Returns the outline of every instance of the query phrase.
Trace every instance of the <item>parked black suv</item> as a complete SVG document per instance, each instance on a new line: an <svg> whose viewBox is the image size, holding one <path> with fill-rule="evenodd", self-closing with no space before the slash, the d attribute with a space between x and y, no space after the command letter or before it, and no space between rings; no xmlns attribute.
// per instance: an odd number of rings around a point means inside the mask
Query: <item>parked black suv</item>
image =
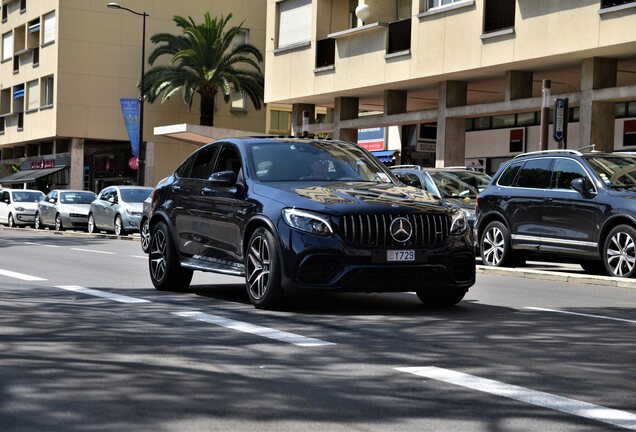
<svg viewBox="0 0 636 432"><path fill-rule="evenodd" d="M274 307L287 289L339 290L368 292L415 291L423 302L447 305L458 303L475 280L475 261L471 235L463 212L416 188L403 186L388 170L365 150L353 144L336 141L251 138L226 140L209 144L194 153L153 192L149 268L153 285L160 290L183 290L188 288L194 269L245 277L248 297L256 307Z"/></svg>
<svg viewBox="0 0 636 432"><path fill-rule="evenodd" d="M572 150L552 150L522 154L500 167L489 186L479 194L477 210L478 238L484 265L505 266L533 257L565 262L578 262L587 272L629 277L636 275L636 157L623 153L582 153Z"/></svg>

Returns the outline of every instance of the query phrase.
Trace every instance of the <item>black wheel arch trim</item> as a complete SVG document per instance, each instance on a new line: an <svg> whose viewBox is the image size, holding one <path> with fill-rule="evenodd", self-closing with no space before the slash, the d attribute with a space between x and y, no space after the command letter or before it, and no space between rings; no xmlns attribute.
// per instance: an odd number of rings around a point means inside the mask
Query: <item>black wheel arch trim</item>
<svg viewBox="0 0 636 432"><path fill-rule="evenodd" d="M483 231L487 225L489 223L496 220L504 224L510 232L510 224L506 217L501 213L497 211L488 211L490 212L480 215L479 220L477 227L477 241L480 241Z"/></svg>

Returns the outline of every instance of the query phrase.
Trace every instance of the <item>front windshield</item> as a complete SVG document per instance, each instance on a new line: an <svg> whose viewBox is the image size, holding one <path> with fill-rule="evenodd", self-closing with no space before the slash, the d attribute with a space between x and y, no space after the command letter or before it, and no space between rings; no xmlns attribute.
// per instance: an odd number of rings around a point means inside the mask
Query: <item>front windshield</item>
<svg viewBox="0 0 636 432"><path fill-rule="evenodd" d="M44 194L42 192L28 191L14 191L12 194L14 202L21 202L28 203L32 202L34 203L38 202L44 198Z"/></svg>
<svg viewBox="0 0 636 432"><path fill-rule="evenodd" d="M129 189L121 189L120 191L123 202L136 203L143 203L146 198L151 194L152 188L133 188Z"/></svg>
<svg viewBox="0 0 636 432"><path fill-rule="evenodd" d="M96 195L92 192L62 192L60 198L60 202L64 204L89 204L96 199Z"/></svg>
<svg viewBox="0 0 636 432"><path fill-rule="evenodd" d="M393 176L382 165L356 145L338 142L276 142L261 144L255 144L250 147L252 163L252 170L259 181L267 182L282 181L286 182L295 181L337 181L391 183L396 182Z"/></svg>
<svg viewBox="0 0 636 432"><path fill-rule="evenodd" d="M475 198L479 192L483 191L490 182L490 178L488 175L474 171L432 171L430 174L441 193L448 198Z"/></svg>
<svg viewBox="0 0 636 432"><path fill-rule="evenodd" d="M622 188L632 188L636 187L636 157L624 156L611 156L588 156L587 160L589 164L607 187L619 189Z"/></svg>

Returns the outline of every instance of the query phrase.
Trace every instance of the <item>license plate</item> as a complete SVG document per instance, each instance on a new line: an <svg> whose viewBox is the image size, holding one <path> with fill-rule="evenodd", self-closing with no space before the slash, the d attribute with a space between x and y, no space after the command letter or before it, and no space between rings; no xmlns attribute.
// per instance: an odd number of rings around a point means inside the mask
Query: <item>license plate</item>
<svg viewBox="0 0 636 432"><path fill-rule="evenodd" d="M415 250L387 250L387 261L397 261L401 262L408 261L415 261Z"/></svg>

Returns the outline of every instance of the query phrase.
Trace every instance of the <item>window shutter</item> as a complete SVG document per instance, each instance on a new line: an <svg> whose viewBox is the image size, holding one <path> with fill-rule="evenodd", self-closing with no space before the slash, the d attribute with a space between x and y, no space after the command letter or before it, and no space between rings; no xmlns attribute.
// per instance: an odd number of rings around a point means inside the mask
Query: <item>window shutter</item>
<svg viewBox="0 0 636 432"><path fill-rule="evenodd" d="M27 98L28 96L27 105L27 109L33 109L38 107L38 101L39 97L38 88L38 80L27 83Z"/></svg>
<svg viewBox="0 0 636 432"><path fill-rule="evenodd" d="M311 37L311 17L312 7L311 0L287 0L279 4L279 23L278 48L291 45L298 43L310 41Z"/></svg>
<svg viewBox="0 0 636 432"><path fill-rule="evenodd" d="M44 24L43 43L51 42L55 40L56 30L56 21L55 12L50 12L44 16Z"/></svg>
<svg viewBox="0 0 636 432"><path fill-rule="evenodd" d="M2 58L2 60L6 60L11 58L13 54L13 36L12 32L8 32L3 35Z"/></svg>

